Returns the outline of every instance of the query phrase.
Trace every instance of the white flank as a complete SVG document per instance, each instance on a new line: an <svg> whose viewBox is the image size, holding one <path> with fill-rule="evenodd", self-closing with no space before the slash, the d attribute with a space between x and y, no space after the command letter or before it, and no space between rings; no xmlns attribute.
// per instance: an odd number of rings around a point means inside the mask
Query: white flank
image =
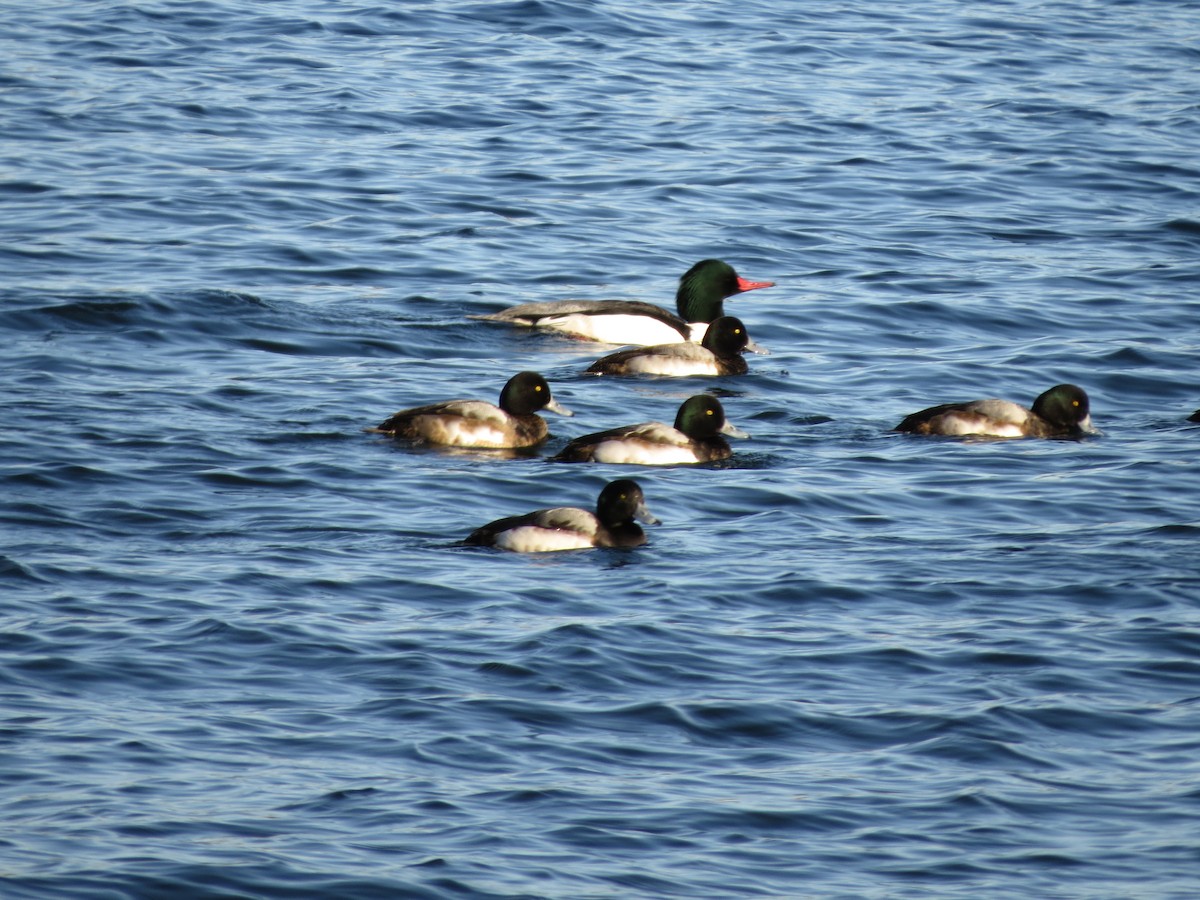
<svg viewBox="0 0 1200 900"><path fill-rule="evenodd" d="M550 329L605 343L646 346L681 341L681 335L672 327L651 317L625 314L599 314L593 315L574 313L543 318L538 323L539 327Z"/></svg>
<svg viewBox="0 0 1200 900"><path fill-rule="evenodd" d="M453 416L432 415L415 417L414 424L431 440L450 446L490 448L505 448L511 445L511 436L506 433L504 429L496 427L495 423Z"/></svg>
<svg viewBox="0 0 1200 900"><path fill-rule="evenodd" d="M690 446L646 443L633 440L615 440L603 442L596 447L593 456L594 461L602 463L644 465L669 465L685 463L694 463L698 461L694 451Z"/></svg>
<svg viewBox="0 0 1200 900"><path fill-rule="evenodd" d="M710 355L710 359L697 359L666 355L656 355L638 356L630 360L627 365L630 372L641 374L651 374L669 376L718 375L715 358Z"/></svg>
<svg viewBox="0 0 1200 900"><path fill-rule="evenodd" d="M594 546L591 536L572 531L542 527L534 525L526 525L507 530L497 535L495 541L496 547L515 552L548 552L588 548Z"/></svg>
<svg viewBox="0 0 1200 900"><path fill-rule="evenodd" d="M941 426L940 433L947 435L979 435L1010 438L1023 437L1024 433L1020 425L1016 424L979 418L956 417L949 417Z"/></svg>

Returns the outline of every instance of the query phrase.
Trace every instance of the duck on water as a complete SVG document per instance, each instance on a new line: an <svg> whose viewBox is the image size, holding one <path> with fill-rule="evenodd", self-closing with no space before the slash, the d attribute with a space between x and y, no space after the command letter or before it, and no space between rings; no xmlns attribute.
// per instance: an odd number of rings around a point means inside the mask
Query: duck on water
<svg viewBox="0 0 1200 900"><path fill-rule="evenodd" d="M734 316L722 316L710 324L701 343L683 342L625 349L601 358L588 367L587 373L601 375L661 375L674 377L740 375L748 373L748 365L743 355L746 351L767 354L765 350L751 340L742 321Z"/></svg>
<svg viewBox="0 0 1200 900"><path fill-rule="evenodd" d="M711 395L701 394L688 398L678 409L674 427L655 421L623 426L574 438L551 461L564 462L590 462L639 465L670 465L704 463L728 459L733 453L724 435L746 439L747 434L727 421L721 402Z"/></svg>
<svg viewBox="0 0 1200 900"><path fill-rule="evenodd" d="M618 300L573 300L527 303L476 318L556 331L579 338L608 343L643 346L701 340L710 322L724 315L724 300L741 293L773 286L775 282L750 280L741 277L726 261L707 259L696 263L681 277L676 296L677 315L661 307L640 301Z"/></svg>
<svg viewBox="0 0 1200 900"><path fill-rule="evenodd" d="M575 507L553 507L499 519L476 529L462 542L467 545L492 547L515 552L547 552L598 547L635 547L646 543L646 536L635 520L650 524L659 524L659 520L647 510L641 487L633 480L621 479L606 484L598 498L595 512Z"/></svg>
<svg viewBox="0 0 1200 900"><path fill-rule="evenodd" d="M379 433L410 441L456 447L486 449L516 449L536 446L548 437L548 424L535 413L544 409L569 417L573 413L556 402L544 377L535 372L523 371L510 378L503 388L497 405L481 400L452 400L428 404L399 411L376 426L364 429L369 433Z"/></svg>
<svg viewBox="0 0 1200 900"><path fill-rule="evenodd" d="M1031 409L1008 400L988 399L938 405L909 415L896 426L895 431L923 435L970 436L1012 438L1026 437L1079 439L1086 434L1095 434L1096 430L1091 423L1089 398L1084 390L1072 384L1059 384L1044 392L1035 399Z"/></svg>

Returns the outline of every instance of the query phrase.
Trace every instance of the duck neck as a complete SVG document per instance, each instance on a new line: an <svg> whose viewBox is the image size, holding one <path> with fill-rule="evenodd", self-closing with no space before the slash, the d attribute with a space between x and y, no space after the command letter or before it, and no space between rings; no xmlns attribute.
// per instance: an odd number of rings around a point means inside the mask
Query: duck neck
<svg viewBox="0 0 1200 900"><path fill-rule="evenodd" d="M679 286L676 298L677 310L681 318L688 322L709 323L724 315L723 303L726 296L717 286L705 281L686 281Z"/></svg>
<svg viewBox="0 0 1200 900"><path fill-rule="evenodd" d="M641 545L645 540L645 534L642 528L634 522L623 522L607 526L613 545L619 547L631 547Z"/></svg>

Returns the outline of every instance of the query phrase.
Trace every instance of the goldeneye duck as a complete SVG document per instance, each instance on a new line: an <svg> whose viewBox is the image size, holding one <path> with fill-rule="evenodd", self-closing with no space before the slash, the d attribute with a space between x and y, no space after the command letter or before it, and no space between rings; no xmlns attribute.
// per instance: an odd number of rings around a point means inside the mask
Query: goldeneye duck
<svg viewBox="0 0 1200 900"><path fill-rule="evenodd" d="M594 362L586 371L593 374L630 375L645 374L675 376L716 375L739 375L748 372L748 366L742 354L746 351L766 353L751 340L741 319L730 316L721 316L710 324L701 343L681 342L622 350Z"/></svg>
<svg viewBox="0 0 1200 900"><path fill-rule="evenodd" d="M548 508L497 520L475 530L463 542L468 545L489 546L516 552L542 552L600 547L634 547L646 543L646 536L635 520L650 524L659 524L659 520L647 511L642 488L634 481L627 478L607 483L598 497L595 513L582 509L571 507Z"/></svg>
<svg viewBox="0 0 1200 900"><path fill-rule="evenodd" d="M721 402L709 395L697 395L687 399L679 408L673 428L659 421L625 426L583 436L571 441L551 460L565 462L595 462L616 464L661 465L700 463L726 459L732 455L732 449L722 435L749 437L746 433L727 422Z"/></svg>
<svg viewBox="0 0 1200 900"><path fill-rule="evenodd" d="M366 432L387 434L393 437L442 445L471 448L504 449L533 447L548 437L548 425L536 412L544 409L566 416L574 414L554 401L547 381L537 372L525 371L514 375L502 389L498 406L481 400L455 400L435 403L399 411Z"/></svg>
<svg viewBox="0 0 1200 900"><path fill-rule="evenodd" d="M708 323L724 315L723 303L726 298L744 292L773 286L775 282L750 280L740 277L733 267L721 260L707 259L696 263L681 277L676 296L678 316L656 305L638 301L602 300L573 300L527 303L478 318L558 331L575 337L608 343L644 346L701 339Z"/></svg>
<svg viewBox="0 0 1200 900"><path fill-rule="evenodd" d="M907 416L894 430L901 432L926 435L1054 438L1059 437L1080 438L1083 434L1095 432L1090 419L1088 395L1080 388L1069 383L1050 388L1035 399L1031 410L1007 400L989 399L935 406Z"/></svg>

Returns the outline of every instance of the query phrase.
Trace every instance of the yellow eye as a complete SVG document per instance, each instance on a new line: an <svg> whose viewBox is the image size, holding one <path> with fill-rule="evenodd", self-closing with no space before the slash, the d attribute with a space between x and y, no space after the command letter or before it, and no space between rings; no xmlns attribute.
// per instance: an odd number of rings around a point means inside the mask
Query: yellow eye
<svg viewBox="0 0 1200 900"><path fill-rule="evenodd" d="M538 385L534 387L537 392L541 392L542 391L542 387L540 385Z"/></svg>
<svg viewBox="0 0 1200 900"><path fill-rule="evenodd" d="M1074 400L1073 399L1072 404L1074 407L1078 407L1080 405L1078 400Z"/></svg>
<svg viewBox="0 0 1200 900"><path fill-rule="evenodd" d="M712 409L708 409L707 411L706 409L706 414L710 416L714 415L714 411Z"/></svg>

